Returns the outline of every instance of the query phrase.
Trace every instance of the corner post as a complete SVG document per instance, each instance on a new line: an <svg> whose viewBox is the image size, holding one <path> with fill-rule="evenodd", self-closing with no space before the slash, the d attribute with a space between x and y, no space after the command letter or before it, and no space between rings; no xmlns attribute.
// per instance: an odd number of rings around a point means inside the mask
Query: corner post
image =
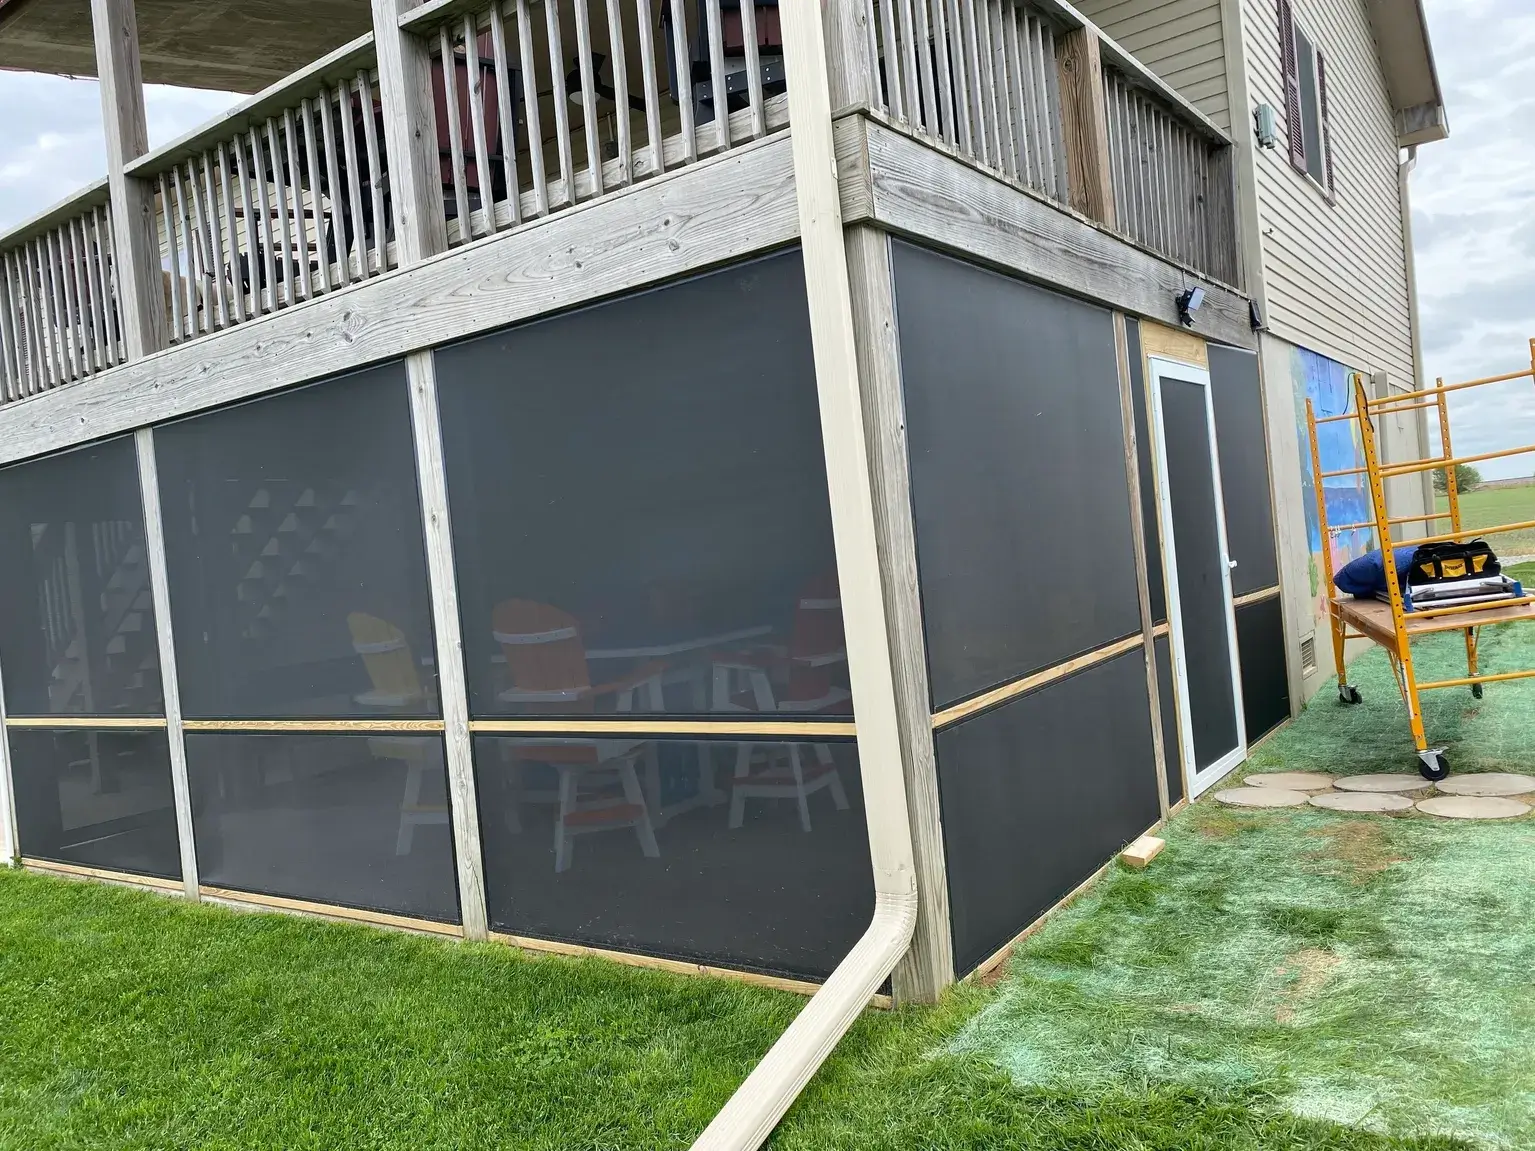
<svg viewBox="0 0 1535 1151"><path fill-rule="evenodd" d="M431 74L430 48L424 40L400 28L400 16L419 6L420 0L372 0L375 46L384 123L390 190L400 263L406 266L446 250L447 242Z"/></svg>
<svg viewBox="0 0 1535 1151"><path fill-rule="evenodd" d="M933 1002L955 979L946 865L917 562L890 242L886 233L860 224L846 229L846 247L863 416L870 452L870 476L891 663L919 896L917 925L912 947L892 974L893 990L902 1001Z"/></svg>
<svg viewBox="0 0 1535 1151"><path fill-rule="evenodd" d="M1062 132L1066 145L1070 207L1111 228L1116 223L1099 32L1089 24L1057 37L1057 62L1061 100Z"/></svg>
<svg viewBox="0 0 1535 1151"><path fill-rule="evenodd" d="M196 851L172 619L169 601L166 553L153 431L143 427L134 433L145 531L145 543L156 628L173 791L184 893L191 900L200 899L200 883Z"/></svg>
<svg viewBox="0 0 1535 1151"><path fill-rule="evenodd" d="M0 866L15 866L21 854L14 802L14 794L5 707L3 681L0 681Z"/></svg>
<svg viewBox="0 0 1535 1151"><path fill-rule="evenodd" d="M488 933L482 854L464 662L433 351L427 350L408 354L406 364L435 639L435 650L460 910L465 938L484 939ZM397 245L401 267L419 263L448 249L431 77L430 49L424 40L400 28L400 16L418 6L418 0L371 0Z"/></svg>
<svg viewBox="0 0 1535 1151"><path fill-rule="evenodd" d="M103 114L114 239L113 265L116 301L128 360L139 359L166 346L168 338L153 185L126 174L126 164L148 152L148 138L134 0L90 0Z"/></svg>

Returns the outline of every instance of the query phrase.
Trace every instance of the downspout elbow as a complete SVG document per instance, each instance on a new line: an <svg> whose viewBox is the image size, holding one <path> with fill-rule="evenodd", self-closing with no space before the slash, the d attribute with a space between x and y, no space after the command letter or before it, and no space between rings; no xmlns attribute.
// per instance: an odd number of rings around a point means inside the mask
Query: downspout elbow
<svg viewBox="0 0 1535 1151"><path fill-rule="evenodd" d="M694 1143L692 1151L757 1151L910 947L916 929L918 897L913 883L906 891L877 891L872 921L862 937Z"/></svg>

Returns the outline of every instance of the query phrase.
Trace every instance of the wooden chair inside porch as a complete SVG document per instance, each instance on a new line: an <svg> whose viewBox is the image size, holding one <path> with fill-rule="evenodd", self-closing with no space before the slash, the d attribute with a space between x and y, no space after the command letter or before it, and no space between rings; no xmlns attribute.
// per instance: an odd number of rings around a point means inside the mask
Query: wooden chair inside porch
<svg viewBox="0 0 1535 1151"><path fill-rule="evenodd" d="M834 573L824 573L805 586L796 603L787 654L770 650L716 656L714 663L714 711L748 711L805 714L850 712L851 694L845 685L846 647L837 579ZM848 809L847 797L829 744L770 746L740 743L732 788L729 827L742 827L747 799L796 799L802 830L811 831L808 796L827 788L838 811ZM800 750L805 746L812 747L815 761L807 763ZM748 690L735 690L742 679Z"/></svg>
<svg viewBox="0 0 1535 1151"><path fill-rule="evenodd" d="M357 611L347 617L355 651L362 659L374 687L354 698L363 705L398 708L425 701L425 693L410 645L401 631L385 620ZM406 765L406 779L396 843L396 856L410 855L415 828L421 825L447 825L450 819L448 804L423 804L422 793L426 773L440 771L440 764L431 753L431 742L419 738L382 736L368 738L369 752L376 758L399 759Z"/></svg>
<svg viewBox="0 0 1535 1151"><path fill-rule="evenodd" d="M508 819L513 830L520 830L519 807L525 803L551 802L558 805L555 821L556 872L569 869L575 835L633 827L646 858L659 856L650 809L639 783L636 761L652 751L644 740L563 740L542 744L512 744L504 753L514 769ZM661 711L664 662L647 663L626 676L608 683L592 685L578 620L561 609L534 601L514 599L501 602L493 611L492 631L504 654L510 686L498 694L500 700L542 713L593 714L599 701L611 697L617 712L631 712L638 695L654 710ZM553 769L558 779L553 791L527 788L524 769L538 765Z"/></svg>

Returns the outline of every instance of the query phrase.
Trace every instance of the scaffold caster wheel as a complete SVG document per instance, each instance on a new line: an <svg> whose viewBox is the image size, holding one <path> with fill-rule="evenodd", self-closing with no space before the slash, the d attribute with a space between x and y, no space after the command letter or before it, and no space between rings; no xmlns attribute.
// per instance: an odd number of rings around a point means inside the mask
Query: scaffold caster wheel
<svg viewBox="0 0 1535 1151"><path fill-rule="evenodd" d="M1347 684L1343 684L1338 687L1340 703L1347 705L1357 705L1362 701L1362 697L1357 687Z"/></svg>
<svg viewBox="0 0 1535 1151"><path fill-rule="evenodd" d="M1484 694L1483 685L1479 683L1472 685L1472 694L1474 698L1479 700L1483 698Z"/></svg>
<svg viewBox="0 0 1535 1151"><path fill-rule="evenodd" d="M1450 774L1450 765L1442 750L1419 752L1420 763L1419 767L1420 773L1427 781L1436 782L1443 780Z"/></svg>

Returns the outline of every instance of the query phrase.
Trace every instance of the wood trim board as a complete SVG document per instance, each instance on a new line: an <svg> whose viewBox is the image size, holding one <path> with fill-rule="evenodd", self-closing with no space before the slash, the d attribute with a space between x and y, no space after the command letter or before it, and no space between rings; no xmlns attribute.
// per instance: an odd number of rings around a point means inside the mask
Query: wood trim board
<svg viewBox="0 0 1535 1151"><path fill-rule="evenodd" d="M0 466L326 377L547 314L700 272L794 242L799 233L789 133L779 133L589 202L266 316L107 370L89 379L0 407Z"/></svg>
<svg viewBox="0 0 1535 1151"><path fill-rule="evenodd" d="M1205 340L1190 332L1148 320L1140 323L1140 332L1143 361L1155 356L1195 366L1209 371L1208 351ZM1149 380L1150 376L1148 369L1145 378Z"/></svg>
<svg viewBox="0 0 1535 1151"><path fill-rule="evenodd" d="M815 982L740 970L631 952L627 952L492 931L488 938L527 951L576 958L595 958L630 966L690 976L703 976L744 983L755 986L809 996L819 991L822 985ZM890 995L879 994L871 997L870 1006L888 1009L893 1005Z"/></svg>
<svg viewBox="0 0 1535 1151"><path fill-rule="evenodd" d="M361 733L438 734L445 729L441 719L402 719L313 719L240 720L236 719L185 719L182 724L184 730L190 732L213 732L231 734L275 733Z"/></svg>
<svg viewBox="0 0 1535 1151"><path fill-rule="evenodd" d="M326 919L352 922L461 939L464 931L460 925L420 919L364 909L353 908L203 885L199 890L203 899L237 907L241 909L270 910L308 915Z"/></svg>
<svg viewBox="0 0 1535 1151"><path fill-rule="evenodd" d="M941 730L992 707L1144 646L1144 635L1137 633L1071 659L987 691L932 715L931 722L934 730Z"/></svg>
<svg viewBox="0 0 1535 1151"><path fill-rule="evenodd" d="M1239 608L1278 597L1282 593L1279 584L1271 587L1257 590L1235 597L1233 601L1233 607Z"/></svg>
<svg viewBox="0 0 1535 1151"><path fill-rule="evenodd" d="M857 731L854 721L781 721L626 719L620 718L587 720L551 718L546 719L534 718L470 720L469 729L477 734L570 736L575 737L594 735L640 735L688 737L697 736L726 738L744 736L796 739L847 739L856 737Z"/></svg>
<svg viewBox="0 0 1535 1151"><path fill-rule="evenodd" d="M108 717L70 716L61 715L57 716L7 716L4 721L7 728L24 729L87 729L110 730L114 729L145 730L165 729L168 723L164 717Z"/></svg>
<svg viewBox="0 0 1535 1151"><path fill-rule="evenodd" d="M26 870L69 878L101 881L125 885L144 887L180 896L185 894L183 882L163 878L89 867L22 856L21 863Z"/></svg>
<svg viewBox="0 0 1535 1151"><path fill-rule="evenodd" d="M1078 216L1028 194L922 141L859 113L837 121L839 162L867 156L867 170L840 171L844 220L871 219L880 226L924 244L977 260L1051 288L1172 327L1178 324L1176 297L1190 285L1204 286L1207 298L1195 318L1195 333L1252 351L1257 345L1246 296L1159 257Z"/></svg>

